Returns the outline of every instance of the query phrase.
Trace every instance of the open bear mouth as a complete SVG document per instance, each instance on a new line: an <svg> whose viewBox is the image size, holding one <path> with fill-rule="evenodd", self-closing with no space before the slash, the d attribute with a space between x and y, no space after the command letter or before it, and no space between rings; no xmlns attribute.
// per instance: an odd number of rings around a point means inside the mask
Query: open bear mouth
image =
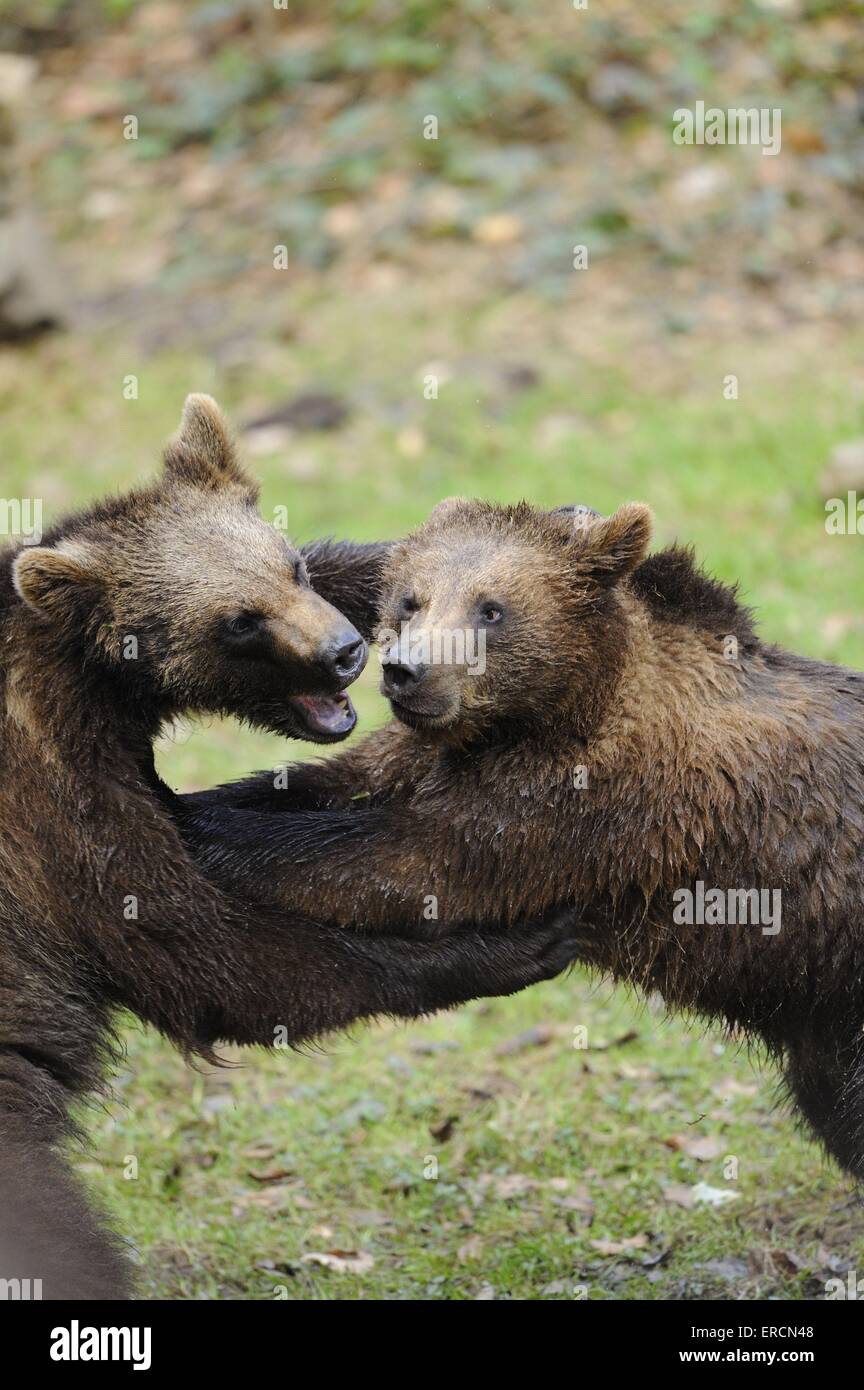
<svg viewBox="0 0 864 1390"><path fill-rule="evenodd" d="M323 696L300 695L293 697L291 702L300 715L303 723L310 734L326 738L344 737L354 728L357 718L353 704L345 691L330 695Z"/></svg>

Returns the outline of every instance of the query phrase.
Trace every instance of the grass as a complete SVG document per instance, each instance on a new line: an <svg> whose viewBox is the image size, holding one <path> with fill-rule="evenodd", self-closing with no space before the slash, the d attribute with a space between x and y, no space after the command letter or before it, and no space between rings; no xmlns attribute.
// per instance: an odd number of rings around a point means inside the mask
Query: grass
<svg viewBox="0 0 864 1390"><path fill-rule="evenodd" d="M811 1297L824 1293L826 1271L864 1260L864 1240L847 1185L774 1105L775 1076L760 1073L736 1047L578 973L510 1000L485 1002L412 1027L377 1026L303 1055L232 1054L230 1069L193 1071L170 1047L131 1021L125 1029L128 1054L109 1105L89 1115L90 1152L78 1160L87 1180L140 1251L142 1296L167 1298L414 1299L617 1299ZM73 336L0 357L0 402L6 425L6 493L42 494L49 514L147 475L189 389L210 389L238 416L306 381L324 379L356 400L354 415L339 434L304 437L280 455L254 459L266 511L287 504L296 534L398 535L453 491L555 504L583 500L604 511L631 497L654 505L659 541L690 540L713 571L740 582L768 637L811 654L860 666L864 661L859 538L827 537L817 479L832 445L862 431L856 340L832 344L830 379L817 344L799 341L780 359L750 345L722 352L665 344L661 362L616 356L573 363L534 343L540 381L516 395L487 370L501 355L494 326L436 320L434 352L456 364L437 401L424 401L420 383L430 349L413 317L392 311L364 357L359 324L322 305L323 328L300 348L271 344L246 374L166 351L140 361L109 333L92 335L85 357ZM222 780L306 751L221 723L164 740L159 759L167 779L182 789ZM699 1182L738 1195L723 1205L679 1205ZM364 728L383 718L371 673L358 700ZM722 377L734 369L742 382L738 402L722 399ZM139 400L123 400L122 377L139 373ZM338 1251L336 1268L304 1258ZM587 1028L588 1048L573 1046L579 1028Z"/></svg>
<svg viewBox="0 0 864 1390"><path fill-rule="evenodd" d="M106 3L98 9L119 22L68 51L41 50L23 162L54 234L80 326L30 348L0 349L4 496L42 497L47 517L148 476L190 390L211 390L239 422L306 388L329 388L354 406L346 427L253 459L266 515L286 505L295 537L399 535L450 492L610 508L631 497L653 504L659 544L680 537L754 606L765 636L816 657L864 666L860 537L827 537L819 477L833 445L864 435L860 334L833 321L856 322L856 150L854 33L835 2L806 6L807 22L762 6L666 5L659 53L640 4L574 14L570 6L343 2L334 29L312 4L294 4L290 43L261 44L229 20L234 6ZM165 1043L126 1020L127 1057L107 1107L88 1112L90 1150L76 1161L139 1252L145 1298L682 1299L824 1296L826 1278L864 1261L860 1218L845 1181L775 1106L775 1079L729 1042L575 972L570 978L413 1026L364 1028L305 1055L231 1054L231 1068L194 1071ZM783 162L668 145L669 113L688 89L749 106L757 50L785 117ZM163 775L181 790L227 779L310 751L218 722L175 730L158 751ZM657 79L649 110L632 120L598 114L587 84L611 62ZM513 245L477 240L484 217L505 210L517 216ZM384 717L370 669L356 700L365 730ZM709 167L722 175L715 195L681 194L680 178ZM681 1206L697 1183L738 1194L726 1204ZM503 379L502 364L532 369L535 384L517 392ZM590 242L590 272L570 276L571 246ZM121 141L120 112L141 113L141 140ZM289 243L292 268L273 279L272 246ZM441 139L419 139L424 113L441 113ZM18 7L36 27L58 0ZM90 90L109 98L102 114L81 114ZM277 34L281 16L260 11L253 26ZM303 1259L342 1250L346 1268ZM739 399L722 398L727 374L738 376ZM440 376L438 399L423 399L428 374ZM123 398L128 375L138 378L137 400Z"/></svg>
<svg viewBox="0 0 864 1390"><path fill-rule="evenodd" d="M140 1248L145 1297L473 1299L489 1295L517 1298L691 1298L810 1294L827 1255L853 1258L860 1247L843 1183L773 1108L771 1081L758 1079L743 1055L707 1036L662 1021L660 1014L577 978L536 989L517 1000L484 1002L416 1027L383 1026L309 1056L243 1057L239 1068L207 1075L193 1072L159 1042L130 1031L130 1070L120 1078L121 1101L96 1125L92 1181ZM683 1209L663 1197L668 1188L690 1189L697 1181L740 1194L726 1206ZM331 1271L304 1257L335 1250L375 1259L364 1272ZM705 1162L674 1146L707 1140ZM584 1026L593 1045L586 1050L573 1048L574 1029ZM138 1160L137 1180L124 1178L130 1155ZM533 1028L523 1050L505 1050ZM727 1182L731 1158L738 1161L738 1178Z"/></svg>

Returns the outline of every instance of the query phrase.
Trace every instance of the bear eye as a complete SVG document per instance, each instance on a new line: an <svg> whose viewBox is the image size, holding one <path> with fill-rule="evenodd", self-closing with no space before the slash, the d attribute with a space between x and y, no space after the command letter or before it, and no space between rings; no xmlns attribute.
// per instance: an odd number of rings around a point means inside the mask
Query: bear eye
<svg viewBox="0 0 864 1390"><path fill-rule="evenodd" d="M256 631L264 620L263 615L249 612L245 612L226 620L225 629L230 636L239 637L248 635Z"/></svg>
<svg viewBox="0 0 864 1390"><path fill-rule="evenodd" d="M503 617L503 610L497 605L493 603L485 603L481 606L480 613L481 617L486 625L493 625L499 623Z"/></svg>
<svg viewBox="0 0 864 1390"><path fill-rule="evenodd" d="M415 595L405 595L401 601L400 606L400 611L403 615L408 616L419 611L420 605Z"/></svg>

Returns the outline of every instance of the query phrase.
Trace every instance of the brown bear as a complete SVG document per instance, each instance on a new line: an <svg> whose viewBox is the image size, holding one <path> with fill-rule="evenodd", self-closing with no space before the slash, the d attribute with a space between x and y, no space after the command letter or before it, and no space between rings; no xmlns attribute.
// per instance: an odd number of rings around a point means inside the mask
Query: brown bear
<svg viewBox="0 0 864 1390"><path fill-rule="evenodd" d="M452 499L389 556L381 615L390 643L382 684L398 720L323 764L216 790L189 803L195 848L209 870L257 895L379 931L413 920L515 920L569 903L580 918L580 958L589 965L761 1040L781 1062L800 1111L834 1157L858 1178L864 1176L864 675L794 655L761 641L733 590L701 574L688 551L674 547L646 558L651 513L636 503L600 520ZM452 662L442 656L461 632L463 649ZM485 647L485 669L466 654Z"/></svg>
<svg viewBox="0 0 864 1390"><path fill-rule="evenodd" d="M436 943L363 938L304 915L250 905L215 888L188 854L170 814L173 799L154 771L152 744L161 727L181 711L228 713L263 728L328 742L348 732L355 717L343 689L364 665L366 647L355 627L309 585L304 557L258 515L252 482L241 471L221 416L209 397L192 396L158 481L61 522L35 547L20 545L2 553L2 737L0 741L0 1194L0 1279L40 1281L41 1297L117 1298L130 1291L128 1260L84 1202L57 1148L70 1132L69 1103L98 1087L112 1047L112 1012L128 1007L187 1051L208 1054L218 1039L271 1046L277 1038L293 1044L377 1013L409 1018L484 994L507 993L559 972L575 953L565 924L544 924L523 937L470 930ZM349 587L355 612L375 589L382 548L348 547L341 577L338 546L325 544L308 552L311 569L333 598Z"/></svg>

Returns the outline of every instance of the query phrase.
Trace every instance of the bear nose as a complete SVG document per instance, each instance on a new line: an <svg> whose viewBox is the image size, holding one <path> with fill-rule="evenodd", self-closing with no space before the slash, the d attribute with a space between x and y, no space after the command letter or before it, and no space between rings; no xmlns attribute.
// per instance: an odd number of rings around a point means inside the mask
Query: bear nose
<svg viewBox="0 0 864 1390"><path fill-rule="evenodd" d="M355 628L348 628L329 643L322 655L322 663L333 676L345 683L354 680L360 673L365 665L367 654L367 645Z"/></svg>
<svg viewBox="0 0 864 1390"><path fill-rule="evenodd" d="M423 680L429 668L424 664L407 661L402 662L389 662L385 665L383 673L383 681L388 690L405 692L412 690Z"/></svg>

